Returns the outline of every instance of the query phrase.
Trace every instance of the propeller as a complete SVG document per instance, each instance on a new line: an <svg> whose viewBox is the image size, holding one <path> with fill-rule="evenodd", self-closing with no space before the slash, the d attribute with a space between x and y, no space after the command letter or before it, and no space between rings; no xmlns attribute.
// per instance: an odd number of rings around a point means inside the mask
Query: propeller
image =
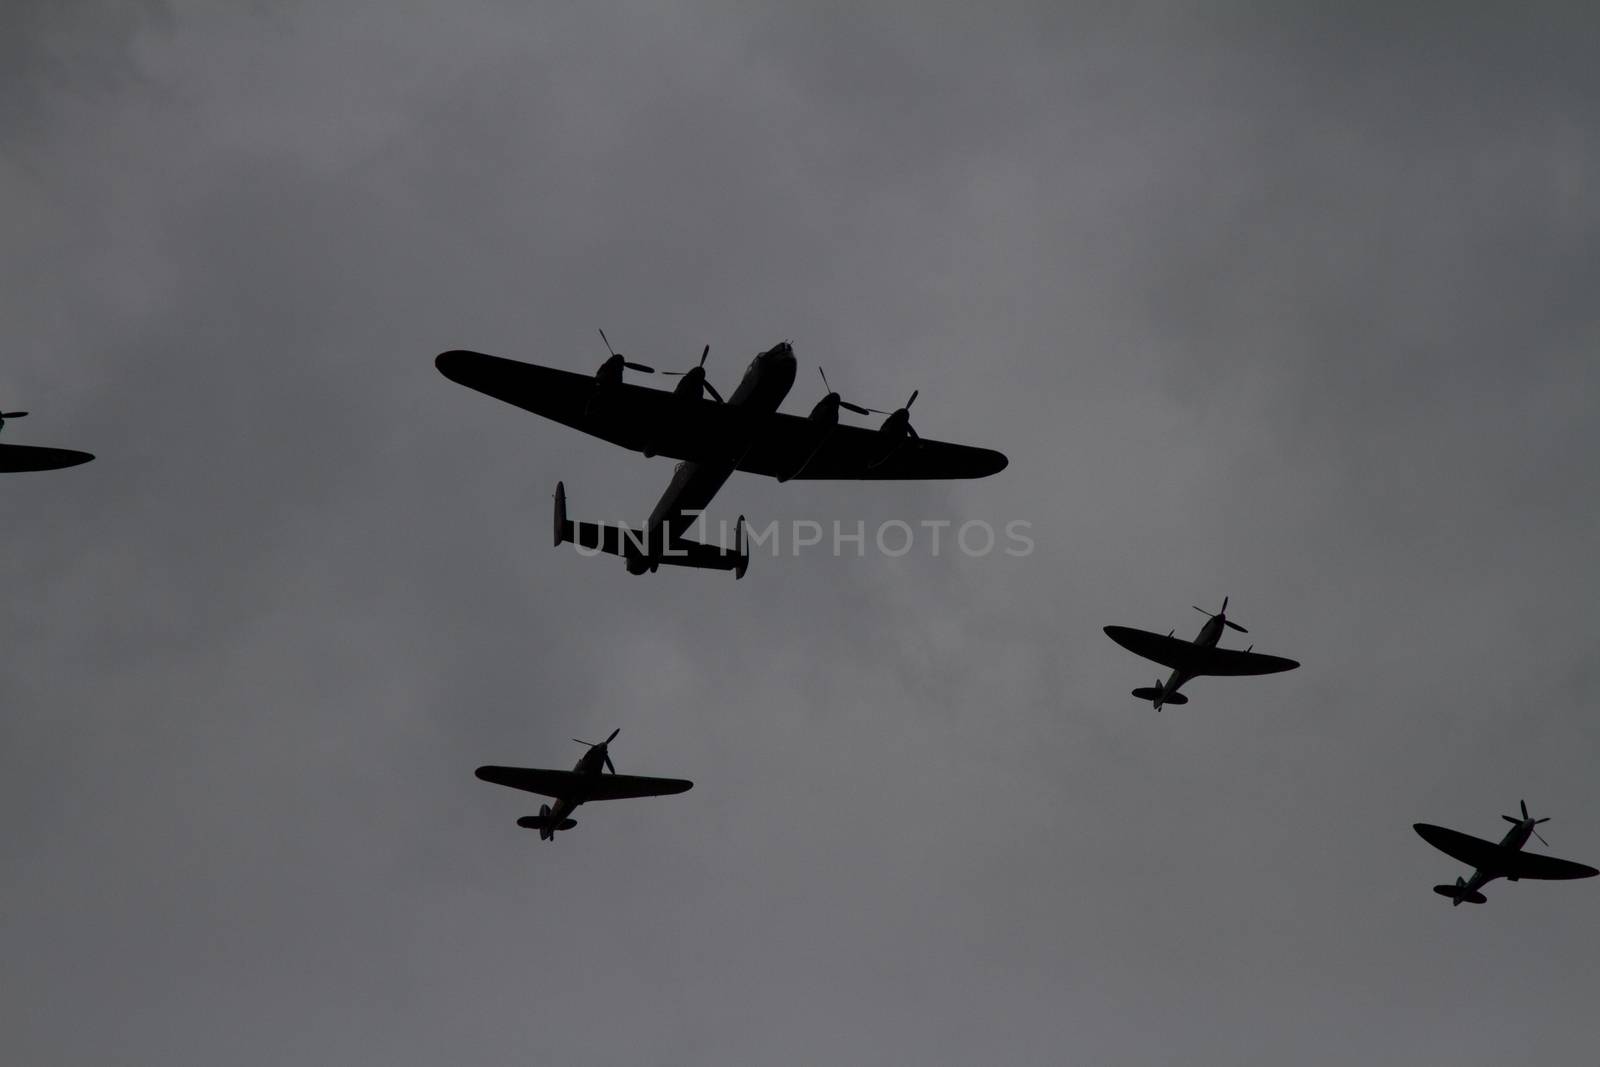
<svg viewBox="0 0 1600 1067"><path fill-rule="evenodd" d="M919 396L920 390L914 390L905 405L897 409L893 413L877 412L890 415L881 429L894 433L902 430L914 440L920 441L920 437L909 422L909 410Z"/></svg>
<svg viewBox="0 0 1600 1067"><path fill-rule="evenodd" d="M591 748L596 748L600 749L605 766L615 775L617 772L609 756L608 745L620 734L620 728L616 728L603 742L595 743L589 742L574 738L575 742Z"/></svg>
<svg viewBox="0 0 1600 1067"><path fill-rule="evenodd" d="M876 409L871 409L843 400L838 392L833 390L826 377L825 371L819 365L818 369L828 393L824 398L824 402L834 401L841 407L861 415L878 414L886 414Z"/></svg>
<svg viewBox="0 0 1600 1067"><path fill-rule="evenodd" d="M28 412L24 411L17 411L13 412L0 412L0 427L3 427L5 420L27 416Z"/></svg>
<svg viewBox="0 0 1600 1067"><path fill-rule="evenodd" d="M709 392L716 401L720 403L724 402L723 398L712 385L706 377L705 364L709 351L709 343L704 347L698 365L685 371L662 371L662 375L673 376L682 376L691 381L697 381L700 387Z"/></svg>
<svg viewBox="0 0 1600 1067"><path fill-rule="evenodd" d="M1529 822L1531 832L1543 844L1549 848L1548 842L1533 828L1542 823L1550 821L1550 817L1531 819L1524 799L1519 801L1522 819L1507 815L1502 815L1502 819L1517 825Z"/></svg>
<svg viewBox="0 0 1600 1067"><path fill-rule="evenodd" d="M1248 633L1247 629L1227 619L1225 614L1229 599L1226 595L1221 608L1217 613L1211 613L1198 606L1192 606L1196 610L1209 617L1219 619L1227 627L1242 633Z"/></svg>
<svg viewBox="0 0 1600 1067"><path fill-rule="evenodd" d="M619 353L612 349L603 329L598 330L610 354L610 358L615 361L619 361L625 368L647 373L654 373L654 368L639 363L628 361Z"/></svg>

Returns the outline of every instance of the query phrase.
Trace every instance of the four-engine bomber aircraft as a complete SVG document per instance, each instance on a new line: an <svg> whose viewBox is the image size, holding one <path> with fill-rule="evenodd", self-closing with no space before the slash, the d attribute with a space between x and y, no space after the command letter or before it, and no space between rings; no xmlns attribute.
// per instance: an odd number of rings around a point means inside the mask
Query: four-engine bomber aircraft
<svg viewBox="0 0 1600 1067"><path fill-rule="evenodd" d="M1522 879L1572 879L1592 877L1600 873L1596 868L1574 862L1522 851L1529 837L1536 837L1548 847L1535 828L1538 824L1549 821L1548 817L1535 819L1529 815L1526 803L1521 801L1521 819L1506 814L1501 817L1514 825L1498 844L1435 825L1417 822L1413 828L1428 843L1448 855L1475 868L1469 881L1458 876L1454 885L1444 884L1434 886L1432 891L1451 899L1453 907L1463 902L1484 903L1487 899L1479 890L1494 878L1504 877L1511 881Z"/></svg>
<svg viewBox="0 0 1600 1067"><path fill-rule="evenodd" d="M75 450L49 447L0 444L0 473L39 471L59 469L86 463L94 458L92 454ZM29 413L25 411L0 412L0 429L4 426L6 420L24 417Z"/></svg>
<svg viewBox="0 0 1600 1067"><path fill-rule="evenodd" d="M573 739L589 748L570 771L507 767L490 765L478 767L475 773L478 779L554 798L555 805L543 804L538 816L524 816L518 820L518 826L539 830L540 840L551 841L556 831L572 829L577 823L569 817L574 809L585 802L676 794L687 791L694 784L687 780L616 774L607 748L620 732L620 727L601 743L591 743Z"/></svg>
<svg viewBox="0 0 1600 1067"><path fill-rule="evenodd" d="M1217 648L1224 626L1245 633L1247 629L1225 618L1229 598L1225 597L1221 610L1214 614L1196 606L1195 610L1210 617L1193 642L1155 633L1122 626L1105 626L1104 631L1115 642L1135 654L1170 668L1172 673L1164 684L1158 676L1155 687L1135 688L1131 694L1142 700L1150 700L1158 713L1164 704L1183 705L1189 699L1178 691L1185 682L1197 676L1238 676L1276 673L1299 667L1299 662L1281 657L1252 653L1253 646L1243 651Z"/></svg>
<svg viewBox="0 0 1600 1067"><path fill-rule="evenodd" d="M797 360L787 341L755 356L735 392L725 400L706 379L704 349L699 364L685 371L661 372L683 377L672 392L650 389L623 381L624 369L654 373L652 368L626 359L605 343L610 355L593 376L467 351L447 351L436 358L437 369L450 380L649 457L660 454L680 460L671 481L643 529L568 519L564 484L556 489L554 541L624 557L630 574L653 572L662 564L729 570L742 577L749 563L741 516L732 550L695 541L685 534L735 470L769 476L781 482L793 479L942 479L986 477L1005 468L1008 459L1000 452L922 438L910 424L909 408L918 396L914 391L905 406L889 414L845 401L822 380L827 393L806 418L777 411L795 381ZM838 422L841 407L859 414L888 414L878 430Z"/></svg>

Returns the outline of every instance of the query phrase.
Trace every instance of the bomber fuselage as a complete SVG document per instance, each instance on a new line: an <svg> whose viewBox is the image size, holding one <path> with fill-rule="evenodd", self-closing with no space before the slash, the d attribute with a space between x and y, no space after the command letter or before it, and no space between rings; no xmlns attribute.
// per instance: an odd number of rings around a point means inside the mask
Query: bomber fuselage
<svg viewBox="0 0 1600 1067"><path fill-rule="evenodd" d="M762 416L776 412L794 383L797 363L790 343L784 342L756 356L727 403L729 407L754 417L732 420L732 428L719 458L714 461L682 461L676 467L671 481L651 513L644 533L645 552L629 555L627 569L635 575L656 569L672 538L680 535L710 503L754 442Z"/></svg>

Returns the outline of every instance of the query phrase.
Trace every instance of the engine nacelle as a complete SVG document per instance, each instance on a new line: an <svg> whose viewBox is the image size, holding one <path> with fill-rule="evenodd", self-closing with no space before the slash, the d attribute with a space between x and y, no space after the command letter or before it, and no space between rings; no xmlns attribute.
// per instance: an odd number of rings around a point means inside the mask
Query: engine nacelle
<svg viewBox="0 0 1600 1067"><path fill-rule="evenodd" d="M839 423L840 398L838 394L830 393L815 405L809 416L809 421L831 427Z"/></svg>

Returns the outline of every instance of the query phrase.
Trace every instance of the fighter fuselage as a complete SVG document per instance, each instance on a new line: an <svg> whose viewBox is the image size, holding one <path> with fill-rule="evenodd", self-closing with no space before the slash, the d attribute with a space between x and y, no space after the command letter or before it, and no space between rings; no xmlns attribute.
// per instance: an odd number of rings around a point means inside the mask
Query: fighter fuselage
<svg viewBox="0 0 1600 1067"><path fill-rule="evenodd" d="M1224 616L1218 615L1209 618L1197 635L1193 642L1196 646L1210 648L1218 645L1224 626ZM1154 703L1158 711L1166 698L1177 692L1182 685L1193 677L1192 673L1179 669L1174 669L1166 682L1161 688L1161 693Z"/></svg>

